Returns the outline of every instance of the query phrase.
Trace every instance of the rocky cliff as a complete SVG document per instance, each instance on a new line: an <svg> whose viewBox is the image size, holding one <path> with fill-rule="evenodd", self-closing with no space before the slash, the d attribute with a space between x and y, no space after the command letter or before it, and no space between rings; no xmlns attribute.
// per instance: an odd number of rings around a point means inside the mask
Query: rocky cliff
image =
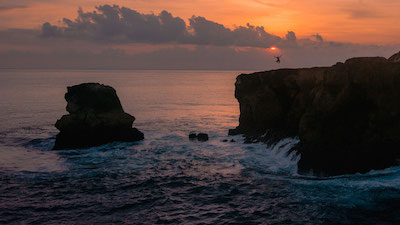
<svg viewBox="0 0 400 225"><path fill-rule="evenodd" d="M392 62L400 62L400 52L390 57L388 60Z"/></svg>
<svg viewBox="0 0 400 225"><path fill-rule="evenodd" d="M143 133L131 126L136 118L124 112L116 92L112 87L95 83L86 83L69 87L65 97L67 104L66 110L70 113L63 116L56 122L55 126L61 132L56 136L56 140L54 148L56 150L61 149L84 148L105 144L111 142L129 142L142 140L144 137Z"/></svg>
<svg viewBox="0 0 400 225"><path fill-rule="evenodd" d="M400 157L400 72L399 53L393 56L388 60L382 57L354 58L330 67L299 69L285 69L249 74L242 74L237 77L235 95L239 102L240 108L239 126L235 129L230 131L230 134L244 134L248 136L257 137L267 132L267 138L272 141L287 137L299 136L300 142L296 149L302 155L297 167L300 173L307 173L312 172L317 175L333 175L360 172L367 172L373 169L382 169L397 164Z"/></svg>

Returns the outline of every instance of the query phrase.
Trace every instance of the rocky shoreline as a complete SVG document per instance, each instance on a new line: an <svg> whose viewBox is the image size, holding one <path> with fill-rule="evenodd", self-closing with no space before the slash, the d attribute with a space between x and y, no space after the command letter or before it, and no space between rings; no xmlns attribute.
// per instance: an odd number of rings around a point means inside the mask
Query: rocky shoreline
<svg viewBox="0 0 400 225"><path fill-rule="evenodd" d="M229 131L230 135L245 134L245 144L261 141L271 144L288 137L298 137L301 142L291 151L296 151L301 157L298 163L298 173L328 176L360 172L364 173L374 169L383 169L400 163L400 52L388 59L381 57L352 58L343 63L338 63L331 67L321 67L298 69L284 69L238 75L235 85L235 94L240 106L239 126ZM136 118L124 112L116 92L112 87L96 83L86 83L69 87L65 96L68 114L61 117L55 125L59 131L53 150L87 148L113 142L131 142L143 140L144 134L131 126ZM208 134L197 134L189 134L189 140L208 141Z"/></svg>
<svg viewBox="0 0 400 225"><path fill-rule="evenodd" d="M248 74L242 74L237 77L235 94L240 106L239 126L235 129L229 131L230 135L241 134L246 135L247 139L259 140L271 143L286 137L299 137L300 143L295 149L301 156L298 166L299 172L303 174L313 173L315 175L335 175L359 172L363 173L375 169L382 169L399 164L400 153L400 52L388 59L381 57L352 58L343 63L338 63L331 67L325 67L298 69L284 69ZM260 138L265 134L265 138Z"/></svg>

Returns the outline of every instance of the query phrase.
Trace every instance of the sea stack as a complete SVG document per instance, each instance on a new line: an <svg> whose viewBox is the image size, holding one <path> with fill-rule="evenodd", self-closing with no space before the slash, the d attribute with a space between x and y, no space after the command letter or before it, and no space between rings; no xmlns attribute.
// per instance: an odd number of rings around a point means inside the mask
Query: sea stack
<svg viewBox="0 0 400 225"><path fill-rule="evenodd" d="M98 83L85 83L66 88L67 92L64 97L67 102L66 110L69 114L63 116L56 122L55 126L60 132L56 137L56 141L53 150L86 148L101 145L112 142L131 142L143 140L144 136L138 129L131 127L136 117L124 112L119 99L114 88Z"/></svg>
<svg viewBox="0 0 400 225"><path fill-rule="evenodd" d="M331 67L327 67L300 69L284 69L240 75L237 77L235 95L240 105L240 112L239 125L236 129L230 130L230 134L244 134L251 137L261 137L266 133L270 140L277 140L287 137L299 137L300 141L296 149L302 155L298 165L299 172L303 174L326 175L335 175L359 172L363 173L375 169L382 169L399 164L400 153L400 52L388 59L381 57L352 58L343 63L338 63Z"/></svg>

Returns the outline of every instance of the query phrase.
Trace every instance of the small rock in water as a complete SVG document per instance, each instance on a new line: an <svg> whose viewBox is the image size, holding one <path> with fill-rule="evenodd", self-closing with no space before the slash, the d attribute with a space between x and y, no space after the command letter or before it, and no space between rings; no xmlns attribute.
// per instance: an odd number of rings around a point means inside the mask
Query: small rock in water
<svg viewBox="0 0 400 225"><path fill-rule="evenodd" d="M189 135L189 139L196 139L197 138L197 134L193 132L192 131Z"/></svg>
<svg viewBox="0 0 400 225"><path fill-rule="evenodd" d="M197 139L199 141L208 141L209 137L208 139L208 134L204 133L201 133L197 134L193 132L192 131L189 135L189 139L192 140Z"/></svg>
<svg viewBox="0 0 400 225"><path fill-rule="evenodd" d="M231 139L230 142L237 142L233 139Z"/></svg>
<svg viewBox="0 0 400 225"><path fill-rule="evenodd" d="M227 141L229 140L226 139L222 140L222 142L229 142Z"/></svg>
<svg viewBox="0 0 400 225"><path fill-rule="evenodd" d="M208 141L209 137L208 139L208 134L204 133L199 133L197 136L198 141Z"/></svg>

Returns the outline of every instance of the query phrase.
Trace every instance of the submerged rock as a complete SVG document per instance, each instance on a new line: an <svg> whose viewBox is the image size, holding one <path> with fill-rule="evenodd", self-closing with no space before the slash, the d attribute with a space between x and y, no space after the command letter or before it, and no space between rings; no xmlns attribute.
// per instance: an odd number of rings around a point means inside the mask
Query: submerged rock
<svg viewBox="0 0 400 225"><path fill-rule="evenodd" d="M189 135L189 139L196 139L197 138L197 134L193 132L192 131Z"/></svg>
<svg viewBox="0 0 400 225"><path fill-rule="evenodd" d="M208 141L209 137L208 139L208 134L204 133L201 133L197 134L193 132L192 131L189 135L189 139L192 140L196 140L204 142L204 141Z"/></svg>
<svg viewBox="0 0 400 225"><path fill-rule="evenodd" d="M250 137L261 137L268 131L267 139L276 141L282 138L298 136L301 141L296 150L302 155L297 167L300 173L311 173L323 175L332 175L361 172L367 172L373 169L381 169L395 165L400 156L400 64L395 55L388 60L381 57L354 58L330 67L299 69L283 69L251 74L242 74L237 77L235 95L240 105L240 112L239 125L236 129L230 130L229 134L244 134Z"/></svg>
<svg viewBox="0 0 400 225"><path fill-rule="evenodd" d="M137 129L132 127L135 118L124 112L116 92L112 87L95 83L86 83L75 86L68 87L65 96L67 103L66 109L70 114L64 115L56 122L55 126L60 132L56 137L54 150L64 149L85 148L101 145L112 142L130 142L142 140L145 136Z"/></svg>
<svg viewBox="0 0 400 225"><path fill-rule="evenodd" d="M208 134L204 133L200 133L197 135L197 139L200 141L208 141L209 137L208 138Z"/></svg>
<svg viewBox="0 0 400 225"><path fill-rule="evenodd" d="M233 139L232 139L229 141L228 139L224 139L220 141L223 142L232 142L230 143L237 142Z"/></svg>

